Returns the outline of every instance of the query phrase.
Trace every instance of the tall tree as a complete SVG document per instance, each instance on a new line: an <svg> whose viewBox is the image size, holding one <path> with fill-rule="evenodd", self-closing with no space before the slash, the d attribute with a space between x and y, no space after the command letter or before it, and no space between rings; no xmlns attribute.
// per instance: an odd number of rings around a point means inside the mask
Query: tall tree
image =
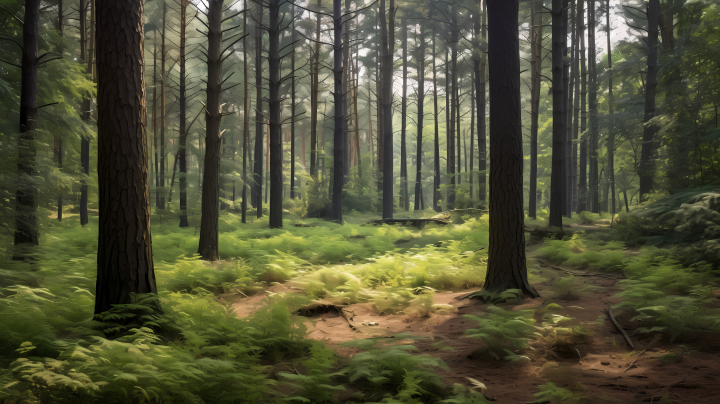
<svg viewBox="0 0 720 404"><path fill-rule="evenodd" d="M490 223L487 273L483 291L495 293L511 289L518 289L525 295L532 297L540 296L528 282L525 249L523 197L523 164L520 97L520 74L518 16L518 0L487 0L489 19L493 22L489 26L490 127Z"/></svg>
<svg viewBox="0 0 720 404"><path fill-rule="evenodd" d="M586 133L587 115L587 108L586 103L587 97L587 67L585 55L585 19L584 4L581 0L578 7L578 34L580 45L579 51L580 67L581 74L580 79L580 134L578 188L578 196L577 213L587 210L587 151L588 137Z"/></svg>
<svg viewBox="0 0 720 404"><path fill-rule="evenodd" d="M574 85L573 112L572 139L573 143L572 148L572 159L571 163L572 177L572 190L571 194L572 202L572 210L578 213L578 201L579 197L578 186L578 152L580 148L578 143L579 137L580 99L583 95L580 91L580 68L578 64L580 63L580 38L584 12L584 0L577 0L574 25L574 49L572 73L573 81Z"/></svg>
<svg viewBox="0 0 720 404"><path fill-rule="evenodd" d="M198 254L205 260L214 261L219 259L218 251L219 233L218 227L219 213L219 179L221 139L220 124L222 116L221 106L222 78L223 74L222 63L222 22L223 0L208 0L209 5L207 15L208 40L207 45L207 63L208 73L206 93L207 97L206 108L206 121L205 152L201 206L202 215L201 220Z"/></svg>
<svg viewBox="0 0 720 404"><path fill-rule="evenodd" d="M653 178L655 170L655 165L653 157L655 149L655 136L657 129L656 125L649 123L654 118L656 110L656 95L658 80L658 73L659 69L658 62L659 8L659 0L649 0L646 13L648 22L647 47L648 45L647 72L645 83L645 96L644 123L641 153L639 171L638 175L640 179L639 190L639 197L641 202L646 201L650 193L653 189Z"/></svg>
<svg viewBox="0 0 720 404"><path fill-rule="evenodd" d="M565 109L566 99L564 89L564 66L563 59L567 38L565 26L566 22L564 10L568 4L568 0L553 0L552 5L552 82L553 104L552 156L552 163L549 226L562 228L563 207L565 203L564 181L566 165L565 160L565 142L567 134L566 128Z"/></svg>
<svg viewBox="0 0 720 404"><path fill-rule="evenodd" d="M291 143L290 148L290 198L294 200L296 191L295 184L295 146L296 140L295 127L296 105L296 80L294 76L291 79L291 112L290 135L290 139ZM291 38L293 51L291 55L291 74L295 74L295 44L296 40L295 21L295 7L293 3L291 6L291 16L293 17L291 29Z"/></svg>
<svg viewBox="0 0 720 404"><path fill-rule="evenodd" d="M589 199L591 212L595 213L599 213L599 181L598 160L599 138L597 101L597 93L598 85L597 81L595 27L596 20L595 15L596 8L595 4L595 0L588 0L588 46L589 82L589 139L588 146L589 168Z"/></svg>
<svg viewBox="0 0 720 404"><path fill-rule="evenodd" d="M383 56L382 71L382 88L384 149L383 152L384 157L383 166L383 184L382 215L383 219L392 219L394 206L393 189L393 144L392 111L392 87L393 65L394 41L394 17L395 11L394 0L390 0L390 6L389 19L386 14L385 0L380 0L381 13L380 14L380 21L382 32L382 52Z"/></svg>
<svg viewBox="0 0 720 404"><path fill-rule="evenodd" d="M157 293L152 256L152 244L150 226L150 208L148 149L144 130L146 123L144 69L143 55L144 29L143 0L104 0L97 3L97 25L102 28L97 31L98 111L98 158L99 220L95 309L96 314L109 310L113 305L129 303L131 293Z"/></svg>
<svg viewBox="0 0 720 404"><path fill-rule="evenodd" d="M542 59L542 3L538 0L531 0L531 58L530 62L531 66L531 125L530 148L530 172L528 217L537 218L537 170L539 113Z"/></svg>
<svg viewBox="0 0 720 404"><path fill-rule="evenodd" d="M417 130L416 145L417 149L416 156L416 172L414 196L414 210L421 210L422 186L422 179L423 137L425 89L425 47L426 49L424 29L420 29L418 40L419 47L417 54L417 64L416 66L418 86L417 91Z"/></svg>
<svg viewBox="0 0 720 404"><path fill-rule="evenodd" d="M334 110L334 167L333 174L331 220L342 223L342 196L345 174L345 159L347 155L346 149L347 145L347 131L344 130L346 106L343 82L343 26L342 17L341 0L333 0L334 51L333 58L333 75L334 81L333 98L335 107Z"/></svg>
<svg viewBox="0 0 720 404"><path fill-rule="evenodd" d="M262 207L263 159L263 123L262 78L262 55L261 51L262 45L262 33L263 7L261 3L256 3L255 28L255 75L256 97L255 134L253 186L253 198L256 211L256 217L259 218L263 215Z"/></svg>
<svg viewBox="0 0 720 404"><path fill-rule="evenodd" d="M407 115L407 78L408 74L407 45L408 40L407 33L407 22L404 18L401 20L402 38L402 88L401 111L401 149L400 162L401 198L401 205L403 210L409 211L408 185L407 180L407 152L406 137Z"/></svg>
<svg viewBox="0 0 720 404"><path fill-rule="evenodd" d="M63 168L63 140L61 136L55 134L54 139L54 152L58 170L62 172ZM58 0L58 14L55 27L61 37L63 36L64 25L63 10L63 0ZM58 221L62 221L63 217L63 198L62 189L59 189L57 204L57 211ZM63 50L63 46L59 44L57 51L58 54L62 54Z"/></svg>
<svg viewBox="0 0 720 404"><path fill-rule="evenodd" d="M311 70L311 116L310 129L311 133L310 138L310 174L313 179L317 181L318 141L317 133L319 86L320 49L321 15L319 12L322 8L322 0L317 0L317 7L315 33L315 37L313 57L314 58Z"/></svg>
<svg viewBox="0 0 720 404"><path fill-rule="evenodd" d="M247 193L248 183L247 170L249 142L249 125L250 103L250 99L248 91L248 57L246 37L247 37L247 12L243 14L243 31L244 35L242 40L243 52L243 83L244 89L243 94L244 98L243 107L243 151L242 166L243 186L242 195L241 218L242 223L247 223ZM247 0L244 0L244 9L247 10Z"/></svg>
<svg viewBox="0 0 720 404"><path fill-rule="evenodd" d="M25 259L28 248L38 244L39 231L37 217L37 187L35 178L37 174L36 161L37 95L37 71L39 64L38 52L40 35L39 36L40 0L26 0L22 29L21 85L20 104L20 114L17 167L19 176L16 194L16 227L14 237L15 252L13 259Z"/></svg>
<svg viewBox="0 0 720 404"><path fill-rule="evenodd" d="M448 209L453 209L455 204L455 187L457 180L455 168L456 160L456 144L455 133L456 115L459 111L456 110L457 104L458 79L457 58L457 44L459 40L459 27L457 19L457 10L453 4L450 8L449 24L450 26L450 70L450 91L449 95L450 111L449 126L447 136L447 148L448 186L448 190L447 203Z"/></svg>
<svg viewBox="0 0 720 404"><path fill-rule="evenodd" d="M283 224L283 209L282 205L283 197L282 157L282 134L281 101L280 86L281 88L280 65L281 60L280 51L280 37L282 29L280 17L280 0L269 0L268 4L269 18L269 23L267 27L269 39L268 59L269 75L269 141L270 145L269 158L270 171L269 175L270 183L269 224L270 228L281 228Z"/></svg>
<svg viewBox="0 0 720 404"><path fill-rule="evenodd" d="M487 128L486 117L486 68L487 54L483 51L480 57L480 66L479 77L476 84L478 113L478 139L479 159L478 170L480 171L479 180L479 199L484 202L486 198L487 187L486 186L487 177L486 146L487 142L486 137ZM487 35L487 4L486 0L481 0L483 5L481 29L482 41L486 43Z"/></svg>
<svg viewBox="0 0 720 404"><path fill-rule="evenodd" d="M92 73L92 55L88 53L88 40L87 13L89 6L89 0L80 0L79 8L80 48L80 62L86 64L86 73ZM80 220L82 226L88 223L88 187L85 179L83 179L81 185L80 208ZM80 157L82 170L85 176L89 176L90 156L89 150L90 146L90 139L86 136L82 136ZM90 117L91 101L89 97L84 97L81 105L83 121L90 122Z"/></svg>
<svg viewBox="0 0 720 404"><path fill-rule="evenodd" d="M186 127L187 120L186 115L187 115L186 80L187 76L186 71L186 41L187 11L190 1L188 0L179 0L180 11L179 32L180 39L178 63L180 68L179 81L179 147L177 156L180 174L179 179L180 227L189 227L187 216L187 174L186 149L188 130Z"/></svg>
<svg viewBox="0 0 720 404"><path fill-rule="evenodd" d="M434 175L433 188L433 210L439 213L440 209L439 202L441 197L440 194L440 185L441 181L440 174L440 159L439 136L439 119L437 85L437 70L436 61L437 57L436 50L436 43L437 33L436 26L433 26L432 55L433 104L434 124L434 167L433 171Z"/></svg>
<svg viewBox="0 0 720 404"><path fill-rule="evenodd" d="M607 44L608 72L608 127L607 150L607 159L608 157L607 168L609 181L610 197L610 212L614 215L616 211L616 201L614 157L615 140L615 136L613 116L614 112L613 82L612 59L611 27L610 16L610 0L606 0L606 22Z"/></svg>
<svg viewBox="0 0 720 404"><path fill-rule="evenodd" d="M163 0L162 14L163 16L161 42L161 69L160 74L161 84L160 97L161 101L160 106L160 151L159 166L160 164L159 186L156 190L156 207L159 209L165 209L165 198L164 194L165 182L166 158L165 147L166 110L166 90L167 80L165 64L167 51L166 44L167 10L167 5Z"/></svg>

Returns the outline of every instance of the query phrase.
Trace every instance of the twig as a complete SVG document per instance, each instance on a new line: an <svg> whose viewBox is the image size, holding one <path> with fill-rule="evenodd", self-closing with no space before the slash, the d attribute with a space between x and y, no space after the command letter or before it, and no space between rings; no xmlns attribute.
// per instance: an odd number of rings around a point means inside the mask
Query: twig
<svg viewBox="0 0 720 404"><path fill-rule="evenodd" d="M593 276L600 277L608 279L613 279L618 280L619 278L611 275L601 274L583 273L575 272L567 270L561 268L548 265L543 262L539 260L535 259L535 261L539 263L542 266L547 267L564 272L577 276Z"/></svg>
<svg viewBox="0 0 720 404"><path fill-rule="evenodd" d="M636 363L639 358L647 349L647 348L643 350L642 350L635 359L624 371L625 372L626 372Z"/></svg>
<svg viewBox="0 0 720 404"><path fill-rule="evenodd" d="M608 305L606 312L609 318L618 331L621 333L629 346L634 349L635 348L630 338L625 331L619 324L615 318L612 311L611 307Z"/></svg>

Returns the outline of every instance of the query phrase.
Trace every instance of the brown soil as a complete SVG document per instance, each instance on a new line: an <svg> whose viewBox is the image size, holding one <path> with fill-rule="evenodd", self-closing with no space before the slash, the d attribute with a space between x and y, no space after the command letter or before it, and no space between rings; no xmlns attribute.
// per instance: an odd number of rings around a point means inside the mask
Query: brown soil
<svg viewBox="0 0 720 404"><path fill-rule="evenodd" d="M607 318L605 308L621 301L614 295L620 291L615 279L597 276L575 276L577 280L592 287L592 291L572 301L553 298L550 283L553 278L568 275L550 266L536 265L538 275L546 280L534 285L545 299L528 299L524 304L504 307L508 310L538 309L550 303L558 303L563 309L553 313L574 318L564 326L585 323L595 334L590 342L575 345L576 351L571 353L554 350L543 338L535 340L525 355L532 359L524 364L484 360L476 355L481 343L464 337L466 329L474 327L476 323L465 319L462 315L483 312L483 302L462 298L475 290L464 290L460 292L437 292L434 297L435 303L451 305L454 310L423 317L402 314L390 315L377 314L370 303L354 304L337 309L327 307L307 319L308 338L319 340L337 348L340 355L353 356L358 350L338 345L343 342L364 338L380 338L383 344L411 344L418 348L417 352L442 359L451 370L441 374L448 384L458 383L471 387L468 377L481 381L486 385L485 397L500 403L536 403L537 386L549 382L570 389L581 383L585 394L594 403L614 403L657 402L665 395L676 403L720 403L720 341L700 338L683 346L698 353L684 356L680 363L665 363L657 358L668 353L682 351L681 346L650 338L640 339L630 333L634 327L627 316L615 313L618 320L630 334L636 348L632 350ZM232 305L240 318L251 314L267 295L260 294L239 300ZM300 289L292 282L270 287L268 291L274 293L296 293ZM584 271L564 268L576 273Z"/></svg>

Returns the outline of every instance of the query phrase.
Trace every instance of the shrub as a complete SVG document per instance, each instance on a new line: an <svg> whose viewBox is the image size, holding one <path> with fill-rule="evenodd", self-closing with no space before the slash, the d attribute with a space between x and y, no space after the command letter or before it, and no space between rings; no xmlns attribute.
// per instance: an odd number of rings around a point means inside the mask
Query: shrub
<svg viewBox="0 0 720 404"><path fill-rule="evenodd" d="M523 359L516 354L520 351L529 347L528 340L536 336L533 317L533 311L529 310L519 311L508 311L496 306L488 306L489 312L477 316L473 315L467 315L463 317L478 322L478 328L466 330L467 337L481 339L487 347L487 353L492 359L499 360L501 356L508 360L518 360Z"/></svg>

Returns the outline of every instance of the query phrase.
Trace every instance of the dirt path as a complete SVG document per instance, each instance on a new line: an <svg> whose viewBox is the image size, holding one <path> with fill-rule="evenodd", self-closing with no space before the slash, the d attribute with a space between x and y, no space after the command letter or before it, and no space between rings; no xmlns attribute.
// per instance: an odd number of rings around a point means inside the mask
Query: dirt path
<svg viewBox="0 0 720 404"><path fill-rule="evenodd" d="M451 370L442 374L448 384L457 383L470 386L469 377L481 381L487 386L486 397L499 403L528 403L537 401L533 395L541 384L552 382L561 387L573 389L580 382L591 403L616 403L657 402L665 394L676 403L720 403L720 342L712 343L696 355L686 356L681 363L664 363L656 358L665 354L681 350L681 346L633 337L636 350L631 350L605 315L605 307L620 302L614 295L620 291L615 279L599 276L575 276L577 280L590 287L590 291L573 301L553 298L550 284L554 278L569 276L555 267L575 272L583 271L555 266L536 266L536 275L546 280L533 284L545 298L529 300L522 305L505 307L509 310L538 309L551 303L557 303L564 308L554 313L573 318L563 326L584 324L595 333L591 342L575 346L576 353L555 352L542 337L531 343L533 349L527 354L532 360L523 366L501 361L486 361L475 359L473 353L478 347L478 342L464 337L465 331L477 325L462 316L482 312L484 306L480 301L463 299L471 290L456 292L437 292L434 297L435 303L452 306L452 310L419 318L403 314L379 315L369 302L344 306L341 313L336 309L321 310L306 321L309 331L308 338L319 340L338 348L339 355L353 356L357 350L340 346L342 342L362 338L380 338L383 344L411 344L418 348L417 354L425 354L442 359ZM250 315L265 297L265 293L237 301L233 306L240 317ZM268 289L274 293L298 293L299 287L291 281ZM629 319L620 315L617 320L630 329ZM530 252L529 259L536 260Z"/></svg>

